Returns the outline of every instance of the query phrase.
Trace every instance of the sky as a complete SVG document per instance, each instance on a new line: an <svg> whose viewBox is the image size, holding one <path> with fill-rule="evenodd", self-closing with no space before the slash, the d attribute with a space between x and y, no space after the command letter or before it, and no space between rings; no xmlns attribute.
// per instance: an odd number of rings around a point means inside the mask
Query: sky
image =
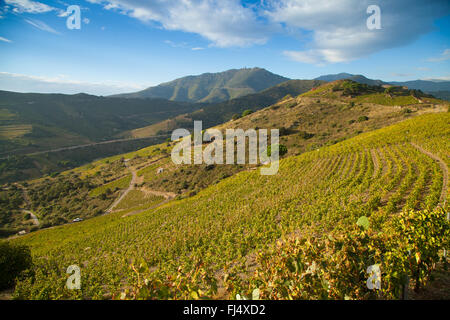
<svg viewBox="0 0 450 320"><path fill-rule="evenodd" d="M73 94L81 92L102 95L136 91L184 76L249 67L259 67L292 79L310 79L326 74L345 72L364 75L370 78L388 81L404 81L416 79L450 80L450 1L426 0L208 0L86 0L82 1L62 0L45 1L23 0L0 0L0 90L24 92L52 92ZM72 10L73 6L80 8L80 15ZM79 28L75 28L79 17Z"/></svg>

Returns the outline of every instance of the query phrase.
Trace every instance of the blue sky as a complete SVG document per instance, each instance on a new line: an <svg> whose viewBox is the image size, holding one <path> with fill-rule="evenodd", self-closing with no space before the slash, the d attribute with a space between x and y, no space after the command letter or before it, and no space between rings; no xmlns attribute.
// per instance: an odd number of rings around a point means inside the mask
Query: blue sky
<svg viewBox="0 0 450 320"><path fill-rule="evenodd" d="M228 0L110 0L63 1L0 0L0 89L25 92L46 92L106 94L134 91L184 76L244 67L261 67L290 78L309 79L325 74L344 72L363 74L370 78L401 81L416 79L450 79L450 2L433 0L343 0L339 1L319 0L254 0L250 1ZM81 29L69 30L66 25L67 16L66 12L68 5L78 5L81 9ZM368 5L377 5L381 10L381 29L369 30L365 21L371 16L366 12Z"/></svg>

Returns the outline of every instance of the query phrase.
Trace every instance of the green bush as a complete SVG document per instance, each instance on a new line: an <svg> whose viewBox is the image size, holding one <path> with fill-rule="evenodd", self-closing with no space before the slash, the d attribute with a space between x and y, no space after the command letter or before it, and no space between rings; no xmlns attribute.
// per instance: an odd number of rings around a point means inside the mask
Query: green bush
<svg viewBox="0 0 450 320"><path fill-rule="evenodd" d="M249 110L245 110L242 114L242 117L244 117L254 112L252 111L254 110L247 109Z"/></svg>
<svg viewBox="0 0 450 320"><path fill-rule="evenodd" d="M314 134L306 132L307 131L299 131L298 133L299 137L306 140L307 139L309 139L313 137L314 135Z"/></svg>
<svg viewBox="0 0 450 320"><path fill-rule="evenodd" d="M404 108L402 112L405 114L409 114L413 112L411 109L407 108L405 110Z"/></svg>
<svg viewBox="0 0 450 320"><path fill-rule="evenodd" d="M366 116L361 116L358 118L358 122L363 122L368 120L370 119Z"/></svg>
<svg viewBox="0 0 450 320"><path fill-rule="evenodd" d="M281 144L277 145L274 145L275 149L277 146L279 149L279 155L280 157L286 154L288 151L287 147ZM267 156L270 157L271 157L271 150L272 146L269 146L267 149Z"/></svg>
<svg viewBox="0 0 450 320"><path fill-rule="evenodd" d="M15 283L15 279L20 276L23 272L31 267L32 261L30 249L26 246L17 245L13 245L3 240L0 244L0 290L11 288Z"/></svg>

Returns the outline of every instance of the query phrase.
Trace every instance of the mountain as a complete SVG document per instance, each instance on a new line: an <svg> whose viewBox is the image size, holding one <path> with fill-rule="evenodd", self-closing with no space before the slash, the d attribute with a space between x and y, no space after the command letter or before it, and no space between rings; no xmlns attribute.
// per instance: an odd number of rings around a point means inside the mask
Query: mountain
<svg viewBox="0 0 450 320"><path fill-rule="evenodd" d="M402 86L406 86L411 89L415 89L420 90L424 92L448 91L450 91L450 81L444 81L424 80L413 80L415 81L397 82L389 82L390 84L395 85Z"/></svg>
<svg viewBox="0 0 450 320"><path fill-rule="evenodd" d="M434 80L417 80L402 82L390 81L392 82L386 82L379 80L375 80L369 79L362 75L355 75L347 73L341 73L337 74L330 74L321 76L315 79L330 82L338 80L347 79L357 82L369 85L384 85L388 84L396 86L405 86L410 89L414 89L423 91L423 92L431 94L440 99L450 100L450 81Z"/></svg>
<svg viewBox="0 0 450 320"><path fill-rule="evenodd" d="M196 111L178 116L150 126L130 131L126 136L137 137L145 137L149 135L171 133L174 129L181 128L190 129L194 120L201 120L205 128L211 127L230 120L234 116L240 115L246 110L256 111L271 105L288 95L297 96L323 84L323 81L315 80L289 80L261 92L219 103L206 105Z"/></svg>
<svg viewBox="0 0 450 320"><path fill-rule="evenodd" d="M356 82L365 84L373 86L377 86L381 85L386 84L386 83L380 80L375 80L369 79L362 75L355 75L347 73L340 73L338 74L334 74L324 75L314 79L316 80L320 80L328 82L332 82L333 81L347 79L352 80Z"/></svg>
<svg viewBox="0 0 450 320"><path fill-rule="evenodd" d="M272 73L264 69L258 68L246 68L242 69L235 69L217 73L207 73L196 76L188 76L134 93L115 95L111 97L134 98L161 98L173 101L200 102L206 102L210 103L219 102L258 92L286 81L290 79Z"/></svg>

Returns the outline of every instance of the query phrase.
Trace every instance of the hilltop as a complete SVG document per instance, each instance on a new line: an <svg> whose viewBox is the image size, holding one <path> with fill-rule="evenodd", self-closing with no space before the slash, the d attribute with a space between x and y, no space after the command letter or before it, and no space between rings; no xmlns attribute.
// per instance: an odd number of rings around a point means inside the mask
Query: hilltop
<svg viewBox="0 0 450 320"><path fill-rule="evenodd" d="M400 82L396 81L392 81L386 82L387 81L376 80L370 79L362 75L357 75L346 73L341 73L337 74L331 74L318 77L316 80L320 80L329 82L346 79L354 81L359 83L364 84L375 86L389 85L400 86L404 86L410 89L420 90L426 93L432 94L435 97L449 101L450 99L450 81L432 80L416 80Z"/></svg>
<svg viewBox="0 0 450 320"><path fill-rule="evenodd" d="M319 80L328 82L332 82L338 80L345 80L343 79L351 80L356 82L373 86L380 86L388 83L378 80L373 80L366 77L362 75L357 75L346 73L340 73L338 74L333 74L325 75L315 78L315 80Z"/></svg>
<svg viewBox="0 0 450 320"><path fill-rule="evenodd" d="M243 69L234 69L218 73L207 73L196 76L188 76L155 86L138 92L125 94L115 95L112 97L133 98L161 98L173 101L200 102L216 103L255 93L274 86L290 79L272 73L264 69L258 68L247 68Z"/></svg>

